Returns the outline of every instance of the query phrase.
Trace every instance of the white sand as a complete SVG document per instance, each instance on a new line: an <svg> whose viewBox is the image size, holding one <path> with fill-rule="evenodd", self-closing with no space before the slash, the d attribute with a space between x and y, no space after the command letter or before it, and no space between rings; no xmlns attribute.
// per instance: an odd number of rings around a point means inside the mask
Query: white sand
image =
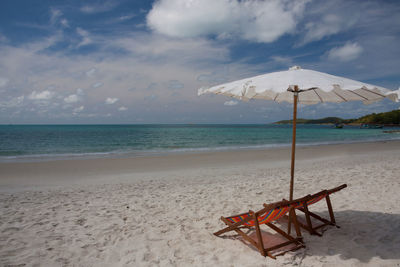
<svg viewBox="0 0 400 267"><path fill-rule="evenodd" d="M331 196L336 219L341 228L327 227L323 237L312 236L302 231L307 248L281 255L277 260L262 257L258 252L234 238L218 238L211 234L223 227L218 217L262 208L262 203L275 201L288 197L289 167L289 149L257 151L242 151L134 159L112 159L9 164L0 164L0 266L134 266L280 266L284 265L315 266L400 266L400 174L399 170L400 154L400 142L309 147L298 149L296 167L295 198L346 183L349 187ZM327 217L326 206L322 202L313 206L313 210Z"/></svg>

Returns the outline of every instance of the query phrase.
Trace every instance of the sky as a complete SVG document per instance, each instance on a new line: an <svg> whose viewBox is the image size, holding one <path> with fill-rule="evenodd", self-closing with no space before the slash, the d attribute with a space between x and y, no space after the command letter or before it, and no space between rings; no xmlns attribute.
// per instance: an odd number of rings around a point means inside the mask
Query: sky
<svg viewBox="0 0 400 267"><path fill-rule="evenodd" d="M130 123L134 124L157 123L267 123L291 118L292 104L258 100L244 102L223 96L211 95L198 96L197 91L200 87L213 85L275 71L285 70L294 65L366 82L395 90L400 87L400 1L310 0L160 0L68 1L46 0L1 0L0 8L0 124L35 124ZM400 104L385 100L370 105L354 102L338 104L325 103L309 106L300 106L298 116L304 118L319 118L329 116L352 118L375 112L382 112L399 109Z"/></svg>

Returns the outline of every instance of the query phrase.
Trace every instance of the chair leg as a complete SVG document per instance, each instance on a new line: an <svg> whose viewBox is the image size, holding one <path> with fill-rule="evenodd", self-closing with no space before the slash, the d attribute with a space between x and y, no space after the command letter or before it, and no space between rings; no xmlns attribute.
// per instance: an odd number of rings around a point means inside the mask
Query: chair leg
<svg viewBox="0 0 400 267"><path fill-rule="evenodd" d="M310 233L310 234L314 235L323 236L317 232L313 227L310 214L310 211L309 211L307 203L304 203L303 207L305 216L306 218L308 229Z"/></svg>
<svg viewBox="0 0 400 267"><path fill-rule="evenodd" d="M327 204L330 217L331 223L335 225L337 227L334 215L331 202L330 199L329 194L326 195L326 200Z"/></svg>
<svg viewBox="0 0 400 267"><path fill-rule="evenodd" d="M292 220L291 216L292 216L290 212L289 213L288 223L287 234L289 234L290 236L291 232L291 224Z"/></svg>
<svg viewBox="0 0 400 267"><path fill-rule="evenodd" d="M290 211L292 214L293 222L295 227L297 238L303 239L302 238L301 231L297 220L297 216L295 212L295 210L293 207Z"/></svg>
<svg viewBox="0 0 400 267"><path fill-rule="evenodd" d="M261 254L265 257L266 255L266 251L265 251L262 237L259 225L258 218L256 217L258 217L256 213L253 213L253 216L255 224L256 233L258 241L258 248Z"/></svg>

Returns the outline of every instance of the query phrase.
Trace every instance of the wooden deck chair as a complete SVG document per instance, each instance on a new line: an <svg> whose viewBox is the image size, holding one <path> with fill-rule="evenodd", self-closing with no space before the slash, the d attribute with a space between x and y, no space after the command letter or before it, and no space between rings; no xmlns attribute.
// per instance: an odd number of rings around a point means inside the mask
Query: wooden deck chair
<svg viewBox="0 0 400 267"><path fill-rule="evenodd" d="M247 241L260 251L259 252L264 256L268 256L274 259L278 256L290 251L305 247L302 241L300 229L297 223L297 219L295 213L295 207L298 203L299 199L293 201L283 201L270 204L264 204L264 208L256 212L251 211L244 213L228 217L221 217L221 219L228 227L214 233L214 235L219 236L224 233L231 231L235 231ZM264 249L263 239L260 227L261 224L265 224L289 241L287 241ZM288 213L292 213L293 223L296 229L297 237L293 237L282 230L272 223L283 216ZM244 228L253 229L254 226L256 233L256 241L240 229ZM281 248L294 243L295 247L285 251L274 254L274 250Z"/></svg>
<svg viewBox="0 0 400 267"><path fill-rule="evenodd" d="M317 230L328 225L337 226L335 227L340 228L336 223L330 199L330 195L341 190L342 189L348 186L345 184L329 190L324 190L312 195L309 195L303 198L301 202L295 206L296 209L304 213L306 220L306 225L298 221L298 225L302 228L308 231L310 234L314 235L323 236L315 230ZM328 208L330 220L323 218L317 214L314 213L309 210L309 206L318 202L325 198L326 202ZM314 227L312 223L311 218L312 217L317 220L323 223ZM290 234L291 225L291 221L289 219L289 224L288 233Z"/></svg>

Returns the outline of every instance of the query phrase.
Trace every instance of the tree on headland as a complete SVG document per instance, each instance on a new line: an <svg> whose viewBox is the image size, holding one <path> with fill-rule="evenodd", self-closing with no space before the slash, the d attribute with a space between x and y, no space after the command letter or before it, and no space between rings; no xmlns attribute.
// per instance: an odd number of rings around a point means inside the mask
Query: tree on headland
<svg viewBox="0 0 400 267"><path fill-rule="evenodd" d="M374 113L366 115L357 119L356 122L359 123L372 124L370 123L377 124L400 124L400 110L393 110L389 112L379 113L378 114Z"/></svg>
<svg viewBox="0 0 400 267"><path fill-rule="evenodd" d="M298 119L296 123L305 124L333 124L337 123L352 124L379 124L396 125L400 125L400 110L392 110L392 111L380 113L374 113L366 115L356 119L344 119L336 117L327 117L319 119ZM281 120L283 121L274 122L277 124L291 124L293 120Z"/></svg>

